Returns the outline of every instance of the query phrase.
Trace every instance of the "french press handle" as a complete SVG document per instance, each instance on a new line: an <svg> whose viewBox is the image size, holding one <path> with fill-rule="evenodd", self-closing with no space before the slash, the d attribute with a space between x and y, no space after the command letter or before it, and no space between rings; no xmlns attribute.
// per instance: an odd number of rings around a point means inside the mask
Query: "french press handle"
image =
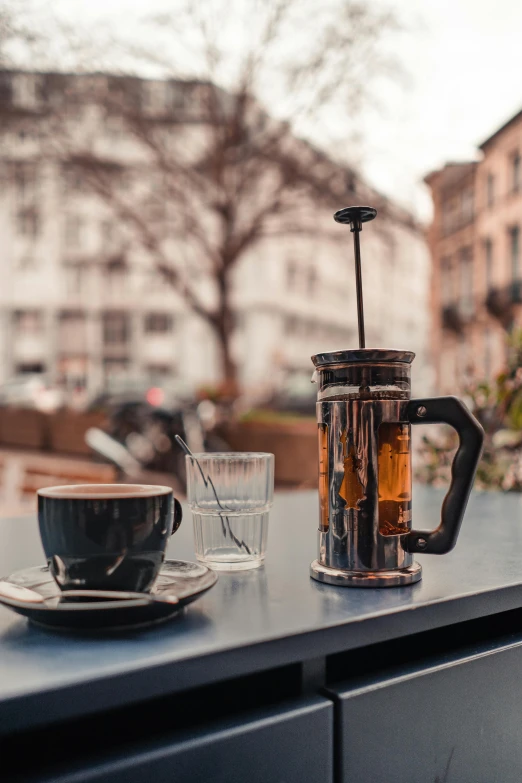
<svg viewBox="0 0 522 783"><path fill-rule="evenodd" d="M483 428L462 402L454 396L410 400L405 414L412 424L429 423L447 423L455 429L459 438L459 445L452 464L450 486L442 504L440 525L434 530L429 532L412 530L404 540L403 547L411 553L445 554L455 546L482 450L484 435Z"/></svg>

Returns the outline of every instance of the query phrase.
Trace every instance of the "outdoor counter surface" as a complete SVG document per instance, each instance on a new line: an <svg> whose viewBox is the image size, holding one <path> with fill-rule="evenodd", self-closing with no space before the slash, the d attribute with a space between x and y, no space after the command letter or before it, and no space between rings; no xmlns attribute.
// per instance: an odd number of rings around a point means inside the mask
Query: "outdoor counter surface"
<svg viewBox="0 0 522 783"><path fill-rule="evenodd" d="M417 556L424 569L422 581L412 586L386 589L351 589L322 585L309 578L309 562L316 557L317 497L314 491L277 493L271 514L266 566L256 570L220 575L218 584L171 622L146 630L103 636L76 636L39 629L4 607L0 607L0 733L8 733L96 712L224 679L291 663L309 660L329 654L505 611L522 606L522 495L478 492L472 495L455 551L445 556ZM16 569L45 562L34 516L0 520L0 574L7 575ZM414 487L414 528L431 529L437 525L443 493L430 488ZM190 512L186 511L184 523L171 541L168 555L179 559L194 559Z"/></svg>

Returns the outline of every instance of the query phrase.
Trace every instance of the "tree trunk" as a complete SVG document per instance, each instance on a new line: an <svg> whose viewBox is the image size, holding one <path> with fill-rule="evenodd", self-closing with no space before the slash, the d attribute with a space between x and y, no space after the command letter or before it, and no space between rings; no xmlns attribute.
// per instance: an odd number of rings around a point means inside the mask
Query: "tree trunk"
<svg viewBox="0 0 522 783"><path fill-rule="evenodd" d="M227 396L231 396L236 397L239 391L238 387L237 366L231 355L230 348L230 335L219 329L216 333L218 344L221 369L221 385L223 389L223 393Z"/></svg>
<svg viewBox="0 0 522 783"><path fill-rule="evenodd" d="M229 286L226 274L221 274L217 280L219 295L218 311L215 321L215 331L218 342L218 346L221 369L221 385L225 396L235 397L239 394L237 371L237 366L231 355L231 348L230 343L234 325L233 322L233 316L229 302Z"/></svg>

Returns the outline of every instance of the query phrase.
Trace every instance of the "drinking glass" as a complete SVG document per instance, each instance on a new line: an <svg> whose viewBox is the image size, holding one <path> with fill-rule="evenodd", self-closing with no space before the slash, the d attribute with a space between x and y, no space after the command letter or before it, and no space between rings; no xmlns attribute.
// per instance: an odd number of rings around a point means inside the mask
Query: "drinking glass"
<svg viewBox="0 0 522 783"><path fill-rule="evenodd" d="M196 556L199 561L216 570L244 570L259 567L265 558L269 511L273 501L274 477L274 455L267 453L241 452L224 452L220 453L203 453L186 456L187 472L187 494L193 517Z"/></svg>

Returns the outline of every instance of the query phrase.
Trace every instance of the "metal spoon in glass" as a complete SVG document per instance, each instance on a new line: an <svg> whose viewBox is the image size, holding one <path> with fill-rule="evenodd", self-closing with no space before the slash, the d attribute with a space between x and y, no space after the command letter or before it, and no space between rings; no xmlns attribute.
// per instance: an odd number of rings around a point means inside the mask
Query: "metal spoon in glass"
<svg viewBox="0 0 522 783"><path fill-rule="evenodd" d="M221 522L223 535L226 539L227 534L239 549L243 549L248 555L252 554L251 550L243 540L239 540L232 531L229 518L224 512L234 510L222 505L218 497L213 481L209 475L205 476L199 462L196 457L185 442L179 435L175 435L175 439L179 446L185 453L197 466L205 487L210 486L218 506L220 510L219 515Z"/></svg>

